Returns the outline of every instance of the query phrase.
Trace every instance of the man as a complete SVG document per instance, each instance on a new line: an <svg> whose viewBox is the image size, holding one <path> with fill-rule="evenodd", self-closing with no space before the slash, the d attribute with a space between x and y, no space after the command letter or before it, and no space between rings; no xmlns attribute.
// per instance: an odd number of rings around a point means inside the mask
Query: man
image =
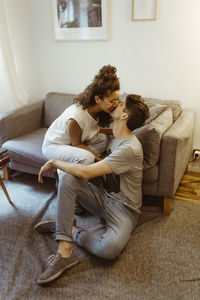
<svg viewBox="0 0 200 300"><path fill-rule="evenodd" d="M132 132L136 128L142 126L149 115L149 111L141 96L135 95L128 95L125 102L119 103L111 114L113 121L113 132L114 138L110 145L111 154L99 162L89 165L84 165L65 162L53 159L49 161L41 168L38 179L41 184L43 182L42 177L44 173L48 171L51 173L55 167L63 171L59 178L57 204L56 231L55 238L58 242L58 250L56 254L52 256L46 269L40 276L37 282L39 284L46 284L56 279L66 270L78 263L78 259L72 250L72 241L96 255L102 258L112 259L119 255L127 243L138 222L142 200L143 151L140 143ZM93 232L88 232L79 228L73 228L75 205L76 201L84 208L93 214L98 216L104 219L106 223L105 232L100 236ZM40 232L53 232L55 227L55 222L51 221L41 221L34 228ZM87 180L100 176L104 176L104 187L98 187Z"/></svg>

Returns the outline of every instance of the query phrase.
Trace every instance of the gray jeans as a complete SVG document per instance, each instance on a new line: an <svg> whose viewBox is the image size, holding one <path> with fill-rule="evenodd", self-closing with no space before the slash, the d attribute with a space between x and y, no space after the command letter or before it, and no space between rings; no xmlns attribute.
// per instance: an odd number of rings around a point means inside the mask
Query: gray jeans
<svg viewBox="0 0 200 300"><path fill-rule="evenodd" d="M85 180L79 179L67 173L62 173L59 179L57 206L56 231L56 240L63 240L71 242L72 240L80 246L86 249L90 252L102 258L112 259L119 255L129 240L132 232L135 228L138 222L139 217L138 213L131 211L118 201L112 198L108 198L105 194L103 189L98 188L97 186ZM74 219L75 205L76 200L83 207L93 214L105 220L105 231L102 235L98 235L94 232L88 232L82 229L77 228L74 232L72 238L72 228Z"/></svg>

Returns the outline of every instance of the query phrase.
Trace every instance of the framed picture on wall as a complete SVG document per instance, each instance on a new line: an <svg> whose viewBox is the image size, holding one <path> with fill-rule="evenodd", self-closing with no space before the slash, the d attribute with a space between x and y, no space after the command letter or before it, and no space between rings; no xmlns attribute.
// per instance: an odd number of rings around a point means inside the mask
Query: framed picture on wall
<svg viewBox="0 0 200 300"><path fill-rule="evenodd" d="M105 40L109 39L110 35L110 0L51 0L52 8L53 22L53 26L54 36L55 40L66 41L76 41L99 40Z"/></svg>
<svg viewBox="0 0 200 300"><path fill-rule="evenodd" d="M152 20L156 20L158 15L158 0L132 0L132 20L135 21L143 21Z"/></svg>

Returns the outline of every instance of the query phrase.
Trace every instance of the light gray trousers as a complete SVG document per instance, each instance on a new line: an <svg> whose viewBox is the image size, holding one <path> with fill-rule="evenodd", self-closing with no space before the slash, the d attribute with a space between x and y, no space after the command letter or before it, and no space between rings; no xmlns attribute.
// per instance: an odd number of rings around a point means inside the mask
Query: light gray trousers
<svg viewBox="0 0 200 300"><path fill-rule="evenodd" d="M95 156L90 152L81 148L75 147L70 145L56 144L45 140L43 143L42 147L42 151L45 156L48 160L51 159L59 159L59 160L71 162L76 163L80 163L86 165L94 163L95 159ZM106 150L107 142L107 135L106 135L102 133L98 133L89 141L83 144L87 145L93 152L94 152L99 156L101 156L104 151Z"/></svg>
<svg viewBox="0 0 200 300"><path fill-rule="evenodd" d="M71 242L72 240L80 246L86 249L90 252L102 258L113 259L119 255L129 240L132 232L135 228L138 222L139 217L138 213L131 211L118 201L112 198L108 198L105 194L103 189L100 189L95 185L85 180L80 179L67 173L62 173L59 178L57 205L56 230L56 240L63 240ZM105 232L100 235L93 232L88 232L82 229L78 228L75 230L72 238L72 228L74 219L75 205L76 200L83 207L94 215L101 217L105 220Z"/></svg>

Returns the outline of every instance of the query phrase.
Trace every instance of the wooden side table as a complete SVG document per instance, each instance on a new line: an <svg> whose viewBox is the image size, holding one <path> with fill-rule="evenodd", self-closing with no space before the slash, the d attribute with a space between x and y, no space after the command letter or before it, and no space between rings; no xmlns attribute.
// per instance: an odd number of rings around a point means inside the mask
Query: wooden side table
<svg viewBox="0 0 200 300"><path fill-rule="evenodd" d="M0 184L9 202L12 203L11 199L10 198L6 188L2 179L0 175Z"/></svg>
<svg viewBox="0 0 200 300"><path fill-rule="evenodd" d="M10 158L8 154L6 152L6 155L2 156L0 159L0 170L4 169L9 161L10 161ZM12 203L12 202L5 186L3 181L1 177L1 174L0 176L0 185L2 188L9 202Z"/></svg>

